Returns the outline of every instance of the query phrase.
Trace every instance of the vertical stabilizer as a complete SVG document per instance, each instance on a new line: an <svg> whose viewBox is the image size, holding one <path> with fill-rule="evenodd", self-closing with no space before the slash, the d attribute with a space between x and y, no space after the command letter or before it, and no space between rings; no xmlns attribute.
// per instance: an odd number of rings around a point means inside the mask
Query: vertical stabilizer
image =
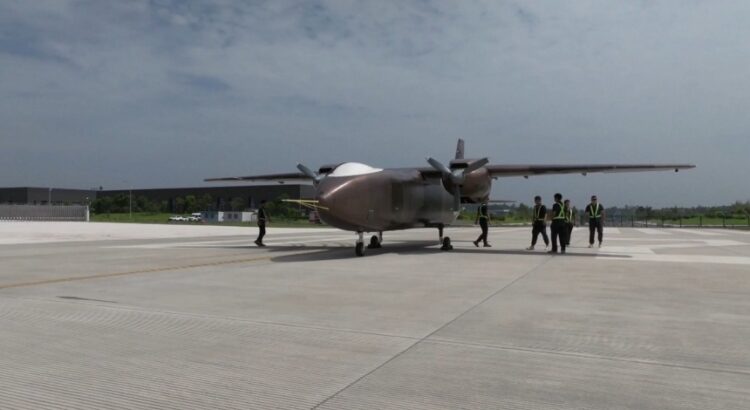
<svg viewBox="0 0 750 410"><path fill-rule="evenodd" d="M464 159L464 141L463 139L459 139L458 141L455 155L455 159Z"/></svg>

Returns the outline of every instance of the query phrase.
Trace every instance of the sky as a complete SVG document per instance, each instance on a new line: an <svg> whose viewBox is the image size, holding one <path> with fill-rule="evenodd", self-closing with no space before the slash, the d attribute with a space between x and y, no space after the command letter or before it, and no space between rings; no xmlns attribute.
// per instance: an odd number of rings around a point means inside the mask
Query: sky
<svg viewBox="0 0 750 410"><path fill-rule="evenodd" d="M605 205L687 206L721 204L750 200L750 23L750 2L745 0L591 1L381 1L5 0L0 3L0 186L31 186L127 188L201 186L203 178L294 171L298 161L312 167L353 160L379 167L426 166L425 157L450 160L458 137L466 140L467 157L486 157L498 164L678 162L697 164L695 170L663 173L503 178L494 182L492 198L527 202L537 193L549 198L557 191L582 204L594 192Z"/></svg>

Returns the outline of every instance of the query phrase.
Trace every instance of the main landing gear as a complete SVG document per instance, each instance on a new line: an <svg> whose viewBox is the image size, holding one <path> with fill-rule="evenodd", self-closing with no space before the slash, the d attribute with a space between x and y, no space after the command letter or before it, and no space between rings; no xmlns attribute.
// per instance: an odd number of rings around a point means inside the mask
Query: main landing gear
<svg viewBox="0 0 750 410"><path fill-rule="evenodd" d="M356 242L355 249L355 254L360 257L365 255L364 254L364 237L363 232L357 232L358 237Z"/></svg>
<svg viewBox="0 0 750 410"><path fill-rule="evenodd" d="M445 237L443 236L444 230L444 226L439 224L438 228L439 234L439 241L442 245L440 249L443 251L448 251L453 249L453 246L451 245L451 241L450 237Z"/></svg>

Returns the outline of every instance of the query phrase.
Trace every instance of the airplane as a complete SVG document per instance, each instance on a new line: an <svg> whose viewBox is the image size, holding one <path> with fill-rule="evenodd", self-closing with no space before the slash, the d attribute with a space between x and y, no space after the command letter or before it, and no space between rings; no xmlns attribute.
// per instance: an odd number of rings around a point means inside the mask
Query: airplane
<svg viewBox="0 0 750 410"><path fill-rule="evenodd" d="M379 233L371 238L368 248L381 248L383 232L420 227L438 228L439 239L443 250L451 250L450 237L443 237L444 228L454 223L460 212L462 203L481 203L489 200L493 180L502 177L527 177L535 175L606 173L656 171L690 169L696 166L688 164L623 164L543 165L489 165L488 158L466 159L464 155L464 141L459 138L454 159L447 166L433 158L426 159L430 167L414 168L376 168L362 163L352 162L322 166L316 173L301 163L296 166L300 172L223 178L209 178L204 181L275 181L281 183L288 181L311 181L315 189L315 200L289 200L317 211L321 220L331 226L356 233L355 254L362 257L365 252L364 233Z"/></svg>

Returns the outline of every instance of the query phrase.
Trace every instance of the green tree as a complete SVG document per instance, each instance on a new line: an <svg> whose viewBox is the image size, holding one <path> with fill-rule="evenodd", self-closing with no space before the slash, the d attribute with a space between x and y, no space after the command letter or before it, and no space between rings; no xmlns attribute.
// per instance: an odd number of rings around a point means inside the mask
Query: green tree
<svg viewBox="0 0 750 410"><path fill-rule="evenodd" d="M193 195L187 195L185 198L184 208L185 206L184 212L188 213L192 213L197 211L198 209L196 197Z"/></svg>

